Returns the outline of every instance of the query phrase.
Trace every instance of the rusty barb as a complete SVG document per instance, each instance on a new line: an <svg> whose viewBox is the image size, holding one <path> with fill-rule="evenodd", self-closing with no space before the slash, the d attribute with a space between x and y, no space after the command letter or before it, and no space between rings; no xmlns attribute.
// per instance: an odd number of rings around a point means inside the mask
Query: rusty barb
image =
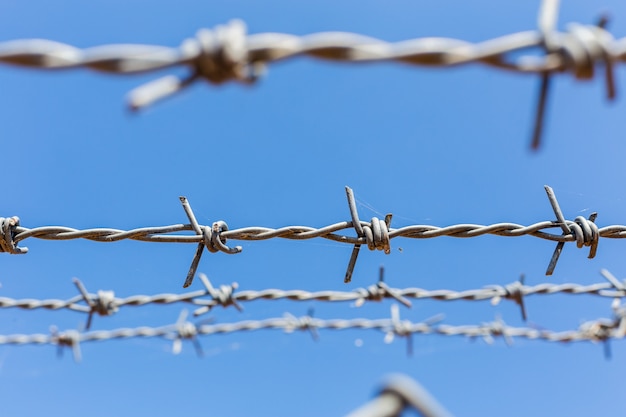
<svg viewBox="0 0 626 417"><path fill-rule="evenodd" d="M204 80L217 85L232 81L247 84L256 82L270 62L307 55L322 60L363 63L393 61L416 66L449 67L478 63L504 70L522 73L538 74L541 78L532 137L532 149L539 148L543 129L551 78L557 73L569 73L579 80L591 80L595 75L596 66L603 65L608 100L616 98L614 64L626 60L626 42L622 39L615 39L606 29L608 18L603 15L595 25L569 24L564 33L557 30L559 0L543 0L538 14L537 29L511 34L474 44L458 39L432 37L392 43L353 33L337 32L318 33L302 36L276 33L247 34L246 24L239 20L233 20L226 24L198 31L195 37L183 41L179 47L129 44L108 45L82 49L70 45L43 39L23 39L0 43L0 63L48 69L67 69L83 67L99 72L129 74L157 71L176 66L187 66L190 73L184 77L166 76L132 90L128 95L128 106L134 110L139 110L180 91L199 80ZM540 48L544 51L543 57L524 51Z"/></svg>
<svg viewBox="0 0 626 417"><path fill-rule="evenodd" d="M99 228L80 230L62 226L46 226L30 229L19 226L18 217L0 218L0 251L12 254L22 254L27 252L27 248L19 247L20 242L28 238L55 240L85 239L101 242L112 242L127 239L150 242L196 243L197 248L184 282L184 288L191 286L205 248L212 253L221 252L233 255L242 251L241 246L227 246L227 239L253 241L277 238L296 240L322 238L354 246L344 276L344 282L351 282L361 246L366 244L368 249L382 251L388 255L391 251L391 240L398 237L425 239L447 236L458 238L470 238L489 234L508 237L529 235L557 243L545 275L552 275L564 246L565 242L576 242L577 248L590 247L588 258L595 257L600 238L626 239L626 225L612 225L599 228L595 223L598 213L593 213L587 218L579 216L572 221L565 219L552 187L545 186L545 190L557 220L543 221L525 227L515 223L500 223L488 225L468 224L459 224L442 227L427 225L411 225L398 228L391 228L392 214L387 214L384 220L373 217L369 223L360 220L353 190L346 186L345 188L351 219L318 228L307 226L287 226L276 229L254 226L230 230L225 221L218 221L209 226L199 225L187 199L179 197L189 221L189 224L177 224L165 226L145 227L126 231L112 228ZM355 230L356 236L339 234L344 231ZM550 233L550 229L560 229L560 234ZM175 234L178 232L192 232L193 234Z"/></svg>

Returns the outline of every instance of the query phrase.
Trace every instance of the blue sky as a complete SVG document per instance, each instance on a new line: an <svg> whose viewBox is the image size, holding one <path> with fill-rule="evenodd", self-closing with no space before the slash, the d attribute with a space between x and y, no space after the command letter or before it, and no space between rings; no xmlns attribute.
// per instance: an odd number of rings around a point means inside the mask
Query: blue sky
<svg viewBox="0 0 626 417"><path fill-rule="evenodd" d="M618 99L608 104L602 78L580 83L567 73L554 77L541 151L531 153L529 145L539 78L473 65L441 70L390 63L368 64L332 63L304 57L269 65L268 74L254 86L232 84L216 87L200 82L175 97L135 115L124 108L124 97L130 89L166 74L185 74L185 67L128 77L81 70L51 71L0 66L0 107L6 185L0 216L19 216L24 227L59 225L81 229L103 227L126 229L188 222L178 198L186 195L201 225L224 219L231 228L301 225L319 227L350 219L344 187L353 187L362 220L394 213L392 226L512 223L527 224L555 218L542 186L552 185L567 220L598 211L597 225L624 224L623 144L623 70L617 67ZM367 401L384 374L400 371L418 380L455 415L624 415L617 401L626 360L621 342L613 342L613 360L605 361L601 344L581 343L569 345L517 339L511 348L499 339L492 345L459 337L415 336L415 355L407 357L403 339L385 345L382 333L373 331L322 331L317 343L305 331L292 334L270 330L199 338L207 357L199 359L188 341L179 355L172 355L172 342L154 337L82 344L83 362L74 364L69 351L59 360L54 346L0 346L0 399L5 415L38 415L49 412L158 416L200 412L223 416L258 415L343 415ZM176 46L199 30L241 17L251 33L280 32L298 35L327 31L348 31L393 42L432 35L476 42L535 27L539 2L443 1L288 2L102 1L24 2L0 0L0 41L25 38L51 39L84 48L118 42ZM244 251L235 255L205 253L199 267L217 285L238 282L240 289L349 290L374 284L384 263L389 286L460 290L513 282L524 272L528 283L601 283L600 268L607 268L620 279L625 276L622 241L601 239L596 259L586 260L588 250L567 243L553 277L543 276L555 244L538 238L485 236L477 238L393 239L389 256L362 248L351 285L342 284L352 247L327 240L236 242ZM0 296L12 298L68 298L77 294L71 278L79 277L90 292L113 289L119 298L138 294L179 293L197 245L173 243L62 241L26 240L28 255L2 255ZM311 307L319 318L388 318L391 302L367 303L359 309L349 304L261 300L244 304L244 311L216 308L210 315L218 323L306 314ZM576 329L584 321L611 316L611 300L588 296L528 296L529 325L556 330ZM511 326L525 326L514 303L423 301L401 309L401 317L417 322L444 312L446 324L481 324L500 316ZM2 309L0 334L47 333L52 324L63 330L81 328L87 317L77 312ZM93 330L174 324L184 304L125 308L112 317L94 317ZM569 22L592 23L603 10L614 16L608 29L619 39L626 30L626 6L615 0L602 2L562 1L559 29ZM189 290L202 289L197 279Z"/></svg>

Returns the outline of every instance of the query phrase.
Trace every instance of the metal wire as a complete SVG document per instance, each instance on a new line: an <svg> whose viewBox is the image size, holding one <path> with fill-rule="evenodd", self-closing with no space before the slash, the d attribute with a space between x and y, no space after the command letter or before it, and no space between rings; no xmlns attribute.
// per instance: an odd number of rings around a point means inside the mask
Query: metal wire
<svg viewBox="0 0 626 417"><path fill-rule="evenodd" d="M151 242L197 243L197 248L183 286L188 287L192 282L205 247L210 252L239 253L243 249L239 246L231 247L226 245L228 239L253 241L280 238L295 240L322 238L354 245L343 282L350 282L361 245L366 245L371 250L383 250L386 254L390 253L390 240L399 237L425 239L446 236L461 238L476 237L489 234L510 237L529 235L552 241L558 242L545 275L552 275L565 242L576 242L577 248L590 247L588 258L595 256L600 238L626 238L626 225L613 225L600 228L595 224L597 213L592 213L588 219L578 215L573 221L565 219L552 188L544 186L557 221L544 221L525 226L514 223L499 223L490 225L460 224L443 227L427 225L414 225L397 228L391 228L392 214L387 214L384 221L373 217L369 223L359 220L353 190L349 187L345 188L352 220L340 222L320 228L305 226L289 226L276 229L264 227L248 227L230 230L224 221L214 222L211 227L199 225L189 203L185 197L180 198L190 224L178 224L166 226L146 227L126 231L112 228L98 228L81 230L62 226L46 226L29 229L19 225L19 218L11 217L0 230L0 251L16 254L28 252L28 248L18 247L18 243L28 238L55 240L86 239L99 242L111 242L126 239ZM356 231L356 237L337 233L352 228ZM562 234L547 233L547 229L561 228ZM173 234L184 231L194 231L194 235Z"/></svg>
<svg viewBox="0 0 626 417"><path fill-rule="evenodd" d="M130 91L128 99L131 109L140 109L181 90L201 78L217 85L232 80L244 83L254 83L259 77L268 63L304 55L324 60L358 62L394 61L412 65L446 67L475 63L515 72L540 74L542 78L532 143L533 149L539 146L546 104L550 76L557 72L570 72L578 79L590 79L594 77L595 67L599 62L605 66L607 95L611 100L616 96L613 69L615 62L626 61L626 38L617 40L605 29L606 18L596 25L569 24L566 32L557 32L558 0L544 0L538 16L538 30L515 33L474 44L462 40L446 38L424 38L392 43L352 33L335 32L319 33L300 37L288 34L266 33L246 36L246 25L238 19L212 29L201 29L194 38L185 40L178 48L149 45L124 44L100 46L82 50L70 45L43 39L12 40L0 44L0 63L48 69L70 69L82 67L101 72L124 74L153 71L180 65L190 67L190 74L186 77L167 76ZM546 51L544 56L520 53L531 48L541 48Z"/></svg>
<svg viewBox="0 0 626 417"><path fill-rule="evenodd" d="M65 300L57 299L14 299L0 296L0 308L40 309L57 310L66 309L90 314L85 328L89 330L93 314L108 316L117 312L122 306L142 306L153 304L189 303L199 307L194 312L194 316L205 314L217 306L227 307L231 305L242 311L241 303L249 302L261 299L270 300L314 301L335 302L354 302L357 307L368 301L396 300L407 307L412 307L410 300L430 299L444 301L483 301L488 300L495 305L503 299L512 300L520 306L523 319L526 320L526 311L523 300L526 296L535 295L566 294L581 295L585 294L611 298L626 298L626 286L606 270L602 270L602 275L610 282L587 285L571 284L553 284L547 283L531 286L524 285L523 279L504 286L492 285L477 289L458 291L444 289L436 290L429 290L418 288L390 288L382 279L377 283L366 288L360 288L350 291L318 291L267 289L256 291L235 291L239 286L235 283L215 288L204 274L199 275L206 289L180 294L135 295L124 298L115 297L114 291L98 291L94 294L88 292L79 280L73 279L81 294Z"/></svg>
<svg viewBox="0 0 626 417"><path fill-rule="evenodd" d="M412 334L433 334L445 336L462 336L474 339L481 338L490 344L497 338L502 338L510 345L515 338L565 343L585 341L606 342L611 339L622 339L626 332L626 310L614 304L614 318L598 320L584 323L576 330L557 332L541 329L507 326L500 318L493 322L476 325L453 326L442 324L435 325L433 320L414 322L400 319L398 306L393 304L391 310L391 318L375 319L360 318L354 319L333 319L327 320L315 318L309 315L298 317L286 313L283 317L260 320L250 320L231 323L197 325L186 320L187 312L183 311L175 324L158 327L142 327L84 332L74 330L59 332L53 327L50 334L27 334L0 335L0 345L50 344L73 349L76 360L80 360L80 343L97 341L143 337L164 337L174 340L173 353L179 353L183 340L192 340L199 354L203 353L196 338L201 335L211 335L272 329L279 329L289 333L299 330L309 331L317 340L319 329L336 330L377 330L385 333L385 342L390 343L396 336L406 338L408 355L412 354Z"/></svg>
<svg viewBox="0 0 626 417"><path fill-rule="evenodd" d="M424 417L451 417L451 414L432 397L430 393L418 383L405 375L397 374L388 377L376 398L349 414L347 417L393 417L400 416L403 410L411 408L418 412Z"/></svg>

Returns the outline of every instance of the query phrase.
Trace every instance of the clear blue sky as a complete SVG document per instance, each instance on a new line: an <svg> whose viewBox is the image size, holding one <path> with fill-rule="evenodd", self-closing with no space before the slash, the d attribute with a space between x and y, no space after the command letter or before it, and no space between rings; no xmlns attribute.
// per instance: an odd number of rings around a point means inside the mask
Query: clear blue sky
<svg viewBox="0 0 626 417"><path fill-rule="evenodd" d="M167 73L184 74L185 68L134 76L108 75L81 69L53 72L0 66L0 104L5 184L0 216L19 216L24 227L50 226L135 228L188 222L177 197L187 196L201 225L224 219L230 227L303 225L317 227L350 219L343 186L354 188L362 220L394 213L393 226L510 223L529 224L554 218L542 185L552 185L567 219L597 211L599 226L626 223L625 187L622 183L625 127L622 68L617 68L618 100L606 102L602 79L580 83L567 74L554 78L542 150L534 154L528 148L539 78L473 65L451 69L429 69L397 64L343 64L300 58L270 65L268 75L252 88L233 84L217 87L202 83L140 114L128 114L122 101L128 90ZM169 416L203 413L218 416L268 415L287 416L343 415L367 401L384 374L401 371L418 380L453 414L469 416L502 415L624 415L621 383L626 365L623 343L613 343L613 360L604 360L602 346L586 342L569 345L519 340L510 348L500 339L492 346L458 337L416 336L414 357L407 357L403 339L387 345L376 331L323 331L317 343L305 332L290 334L270 330L200 338L207 357L199 359L188 341L180 355L171 355L171 341L155 338L82 344L83 362L75 365L68 351L60 361L53 346L0 346L0 401L3 415ZM280 32L301 35L324 31L348 31L392 41L428 36L445 36L475 42L535 27L539 2L460 1L426 2L153 1L29 2L0 0L0 41L24 38L45 38L84 47L115 43L140 43L175 46L201 29L241 17L251 33ZM513 282L524 272L528 283L601 283L600 268L607 268L620 278L626 276L622 241L601 240L596 259L586 260L588 251L567 243L553 277L543 276L555 244L532 237L512 238L488 236L477 238L393 239L391 255L362 250L351 285L342 284L351 246L325 240L240 242L242 254L205 253L199 268L217 285L238 282L241 290L265 289L346 290L374 284L382 263L390 286L460 290ZM76 294L71 277L79 277L90 291L114 290L119 297L166 292L179 293L197 245L135 242L48 241L27 239L28 255L2 255L0 296L15 298L68 298ZM210 316L220 323L306 313L313 306L317 318L389 317L390 301L355 308L349 304L258 301L244 304L245 311L217 308ZM575 329L584 321L611 316L610 299L560 295L527 297L529 324L555 330ZM447 324L480 324L501 315L509 325L524 326L514 303L418 301L400 315L415 322L445 312ZM77 330L87 318L77 312L1 309L0 334L47 333L50 325ZM184 305L127 307L112 317L94 317L93 330L174 324ZM592 23L604 9L614 16L609 28L617 38L626 34L626 6L617 0L600 2L562 1L559 28L570 22Z"/></svg>

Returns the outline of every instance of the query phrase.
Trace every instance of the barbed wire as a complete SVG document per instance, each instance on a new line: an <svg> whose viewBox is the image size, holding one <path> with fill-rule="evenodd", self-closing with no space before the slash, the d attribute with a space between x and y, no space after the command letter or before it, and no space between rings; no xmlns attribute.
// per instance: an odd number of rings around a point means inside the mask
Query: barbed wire
<svg viewBox="0 0 626 417"><path fill-rule="evenodd" d="M400 374L397 374L387 377L377 396L371 401L351 413L346 417L399 417L405 409L411 408L417 411L424 417L451 417L451 414L442 406L437 401L428 391L417 382L407 376Z"/></svg>
<svg viewBox="0 0 626 417"><path fill-rule="evenodd" d="M545 274L552 275L565 242L576 242L577 248L590 247L588 258L594 258L600 238L626 238L626 225L613 225L600 228L595 224L597 213L593 213L587 218L578 215L573 221L565 219L552 188L548 186L544 187L557 220L540 222L526 226L513 223L499 223L490 225L460 224L443 227L427 225L414 225L397 228L391 228L392 214L387 214L384 220L373 217L369 223L360 220L353 191L346 186L346 195L352 220L340 222L320 228L305 226L289 226L276 229L264 227L248 227L230 230L225 221L218 221L209 226L199 225L189 203L185 197L179 197L190 223L132 229L128 231L110 228L99 228L80 230L63 226L47 226L28 229L21 226L18 217L0 218L0 252L23 254L28 252L28 248L18 246L19 242L29 238L57 240L86 239L99 242L111 242L127 239L152 242L198 243L197 248L183 286L187 288L191 285L205 248L212 253L221 252L233 255L242 251L242 246L230 247L226 245L228 239L254 241L278 238L301 240L320 238L354 245L343 282L350 283L361 245L366 245L371 250L381 250L390 254L390 240L397 237L424 239L445 236L464 238L492 235L514 237L527 235L558 242ZM355 229L356 237L337 233L349 229ZM563 231L560 235L545 231L557 227ZM193 231L195 235L173 234L184 231Z"/></svg>
<svg viewBox="0 0 626 417"><path fill-rule="evenodd" d="M115 292L99 290L95 293L89 293L81 281L75 278L74 283L81 294L65 300L57 299L14 299L0 296L0 308L17 308L29 310L39 309L58 310L65 309L89 314L85 329L90 329L93 315L111 316L124 306L143 306L153 304L189 303L199 307L192 314L198 316L209 312L216 306L228 307L233 306L242 312L241 303L255 301L261 299L274 301L278 300L340 302L354 302L358 308L368 301L396 300L408 308L412 306L411 300L430 299L442 301L484 301L489 300L494 306L504 299L514 301L520 308L523 320L527 320L527 313L524 301L525 296L558 294L589 295L620 299L626 297L626 284L618 280L607 269L600 272L609 282L583 285L569 283L563 284L555 284L545 283L532 286L524 285L524 278L504 286L490 285L482 288L459 291L445 289L429 290L418 288L391 288L383 281L382 268L379 282L366 288L358 288L351 291L317 291L269 289L260 290L236 291L239 284L221 285L215 288L205 274L198 274L206 289L180 294L167 293L152 295L135 295L123 298L115 297Z"/></svg>
<svg viewBox="0 0 626 417"><path fill-rule="evenodd" d="M385 343L391 343L396 336L407 339L407 354L412 356L413 348L412 335L417 334L432 334L446 336L462 336L472 339L481 338L490 345L497 338L503 338L507 344L512 344L514 337L552 342L568 343L584 341L607 342L611 339L622 339L626 333L626 309L614 302L613 307L614 319L601 319L584 323L578 329L558 332L542 329L507 326L500 317L492 322L476 325L464 325L456 326L436 323L442 320L442 315L418 322L400 319L398 304L391 305L391 318L375 319L360 318L352 319L318 319L309 315L297 317L287 313L282 317L259 320L249 320L231 323L197 325L187 320L187 311L183 310L175 324L158 327L142 327L82 332L75 330L60 332L53 326L50 334L24 334L0 335L0 345L52 344L60 347L69 347L73 350L76 361L80 360L80 343L131 338L163 337L174 340L173 353L178 354L181 350L183 340L191 340L198 354L202 356L202 349L197 339L201 335L211 335L272 329L277 329L292 333L298 330L310 332L314 339L319 339L318 330L347 330L351 329L366 330L378 330L385 333ZM610 358L610 352L605 350L606 355Z"/></svg>
<svg viewBox="0 0 626 417"><path fill-rule="evenodd" d="M612 100L616 96L613 69L616 62L626 61L626 38L616 39L605 29L607 20L604 16L596 25L569 24L565 33L557 31L558 0L544 0L539 11L537 30L514 33L475 44L456 39L431 37L392 43L354 33L330 32L299 36L278 33L246 34L246 26L241 20L234 20L227 24L198 31L195 38L186 39L178 48L150 45L124 44L99 46L82 50L70 45L43 39L29 39L8 41L0 44L0 63L57 70L82 67L101 72L124 74L149 72L181 65L190 67L190 75L183 78L167 76L138 87L129 93L128 102L131 109L140 109L181 90L200 79L204 79L214 84L221 84L231 80L247 84L256 82L269 63L305 55L324 60L358 62L394 61L417 66L446 67L475 63L510 71L540 74L542 78L533 133L532 146L537 149L540 142L550 77L557 72L570 72L578 79L593 79L598 62L605 66L607 97ZM545 52L544 56L519 53L532 48L542 48Z"/></svg>

